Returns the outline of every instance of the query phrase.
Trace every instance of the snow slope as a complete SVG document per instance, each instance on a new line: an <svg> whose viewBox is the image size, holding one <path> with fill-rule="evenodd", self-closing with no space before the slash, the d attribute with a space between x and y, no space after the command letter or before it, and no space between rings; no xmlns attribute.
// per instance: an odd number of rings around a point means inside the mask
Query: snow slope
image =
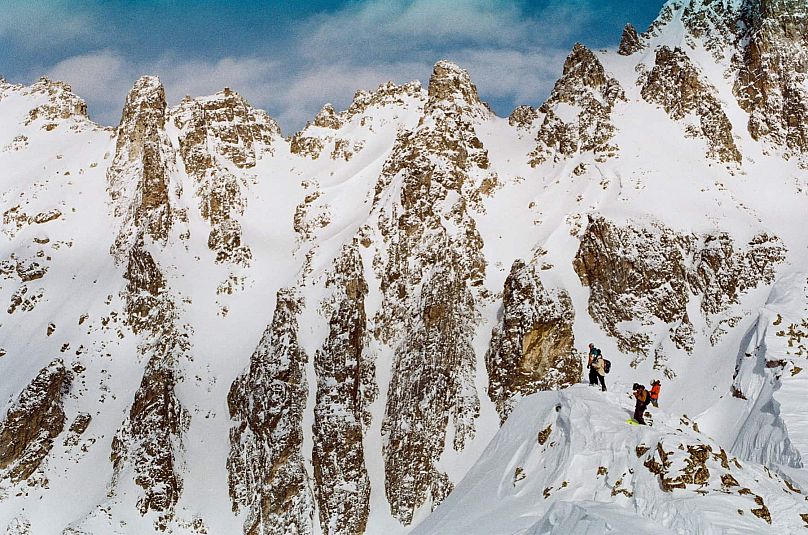
<svg viewBox="0 0 808 535"><path fill-rule="evenodd" d="M9 534L170 533L627 533L762 533L800 530L808 437L804 407L808 322L807 155L771 125L766 136L752 135L750 104L738 99L739 64L750 36L742 33L755 1L669 2L632 55L575 48L547 104L503 119L490 114L464 70L439 62L428 86L386 84L372 92L360 91L345 112L326 106L304 130L284 139L271 119L229 90L166 107L158 80L144 76L133 89L119 129L104 129L88 120L83 101L62 84L45 80L26 88L0 81L0 301L7 310L0 324L0 505L0 527ZM519 390L563 356L575 362L590 340L614 363L605 395L579 385L548 393ZM37 374L60 358L71 380L34 398L52 418L29 418L31 440L21 446L10 434L14 409ZM534 325L505 307L516 260L529 264L540 303L521 303L526 310L553 310L566 298L572 314ZM628 385L663 378L662 406L651 429L627 427ZM800 57L803 45L773 39L766 66L785 80L801 71L776 61ZM494 329L519 350L504 370L490 368ZM777 113L785 133L798 133L786 118L805 109L771 89L770 103L793 104ZM280 292L300 301L276 322ZM517 406L500 429L500 392ZM138 327L137 317L154 309L163 315ZM587 256L611 259L600 272ZM32 466L32 473L15 477L17 466ZM64 425L43 429L38 421L60 421ZM787 0L766 9L795 9ZM514 383L491 387L494 376Z"/></svg>

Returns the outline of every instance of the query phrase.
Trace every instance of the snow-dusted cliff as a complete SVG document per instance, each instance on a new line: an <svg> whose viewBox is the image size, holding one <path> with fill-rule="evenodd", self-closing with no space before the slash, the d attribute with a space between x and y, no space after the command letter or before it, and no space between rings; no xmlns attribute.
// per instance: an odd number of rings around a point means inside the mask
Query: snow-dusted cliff
<svg viewBox="0 0 808 535"><path fill-rule="evenodd" d="M547 102L517 108L508 119L494 116L461 66L439 61L426 88L417 82L357 92L347 111L326 105L303 130L284 139L275 121L230 89L170 106L158 78L144 76L131 89L115 130L90 122L84 102L64 84L43 79L27 88L0 80L0 299L7 311L0 324L0 524L7 534L210 533L547 533L592 532L783 533L806 526L808 430L804 405L808 327L808 132L808 14L802 0L669 0L647 33L627 26L618 51L594 51L576 44ZM629 384L663 379L662 405L650 430L626 426ZM592 340L613 363L606 395L574 384L583 380L582 350Z"/></svg>

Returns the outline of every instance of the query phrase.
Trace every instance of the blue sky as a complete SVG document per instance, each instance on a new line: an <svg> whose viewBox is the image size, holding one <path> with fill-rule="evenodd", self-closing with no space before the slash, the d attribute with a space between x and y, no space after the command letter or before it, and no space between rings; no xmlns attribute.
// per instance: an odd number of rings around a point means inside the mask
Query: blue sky
<svg viewBox="0 0 808 535"><path fill-rule="evenodd" d="M300 128L327 101L339 109L346 107L357 89L372 89L388 79L400 83L419 78L426 85L433 64L442 58L454 61L469 71L481 94L499 115L507 115L517 104L539 104L547 96L572 45L577 41L593 48L616 47L626 21L644 30L660 10L664 0L380 0L230 1L0 0L0 74L12 82L30 83L44 74L66 81L88 102L91 117L104 124L117 124L126 93L140 74L159 74L166 88L170 105L187 95L208 95L228 85L278 120L286 134Z"/></svg>

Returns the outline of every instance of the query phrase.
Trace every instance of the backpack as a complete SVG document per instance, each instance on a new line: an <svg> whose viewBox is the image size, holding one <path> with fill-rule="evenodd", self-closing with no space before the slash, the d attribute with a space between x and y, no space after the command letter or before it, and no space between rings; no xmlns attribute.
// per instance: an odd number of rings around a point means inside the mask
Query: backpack
<svg viewBox="0 0 808 535"><path fill-rule="evenodd" d="M603 365L604 372L608 374L610 372L611 362L608 360L604 358L604 367Z"/></svg>

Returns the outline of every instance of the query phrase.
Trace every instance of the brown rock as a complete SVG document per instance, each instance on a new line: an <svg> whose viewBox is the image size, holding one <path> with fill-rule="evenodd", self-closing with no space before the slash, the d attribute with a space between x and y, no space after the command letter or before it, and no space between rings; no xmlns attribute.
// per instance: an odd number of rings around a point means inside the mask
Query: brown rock
<svg viewBox="0 0 808 535"><path fill-rule="evenodd" d="M637 52L642 51L645 47L635 28L631 23L627 23L624 29L618 51L619 54L625 56L629 56Z"/></svg>
<svg viewBox="0 0 808 535"><path fill-rule="evenodd" d="M493 331L489 349L486 355L486 362L489 376L489 397L496 402L498 411L503 422L521 397L543 390L557 390L577 383L581 376L581 361L574 348L574 338L572 330L574 314L570 298L565 291L548 292L542 285L536 265L517 260L512 267L504 288L502 321Z"/></svg>
<svg viewBox="0 0 808 535"><path fill-rule="evenodd" d="M243 529L247 535L270 534L298 533L302 535L312 533L315 507L312 485L306 470L302 450L303 436L302 421L308 389L305 376L307 357L297 341L298 324L296 320L303 303L292 290L284 289L278 292L276 309L272 320L251 358L249 371L235 380L228 394L228 408L235 425L230 432L230 451L227 461L229 489L234 511L248 509Z"/></svg>
<svg viewBox="0 0 808 535"><path fill-rule="evenodd" d="M66 419L63 407L63 396L70 387L72 377L61 360L57 359L41 370L28 386L22 391L13 405L9 408L4 420L0 424L0 477L18 483L26 479L34 473L51 450L55 439L64 429Z"/></svg>
<svg viewBox="0 0 808 535"><path fill-rule="evenodd" d="M741 162L741 155L732 137L732 126L717 96L717 90L703 79L698 70L683 50L679 48L671 49L663 45L657 50L655 64L642 87L641 94L646 101L661 105L673 120L681 120L692 113L699 116L699 134L707 139L709 148L708 156L722 162Z"/></svg>

